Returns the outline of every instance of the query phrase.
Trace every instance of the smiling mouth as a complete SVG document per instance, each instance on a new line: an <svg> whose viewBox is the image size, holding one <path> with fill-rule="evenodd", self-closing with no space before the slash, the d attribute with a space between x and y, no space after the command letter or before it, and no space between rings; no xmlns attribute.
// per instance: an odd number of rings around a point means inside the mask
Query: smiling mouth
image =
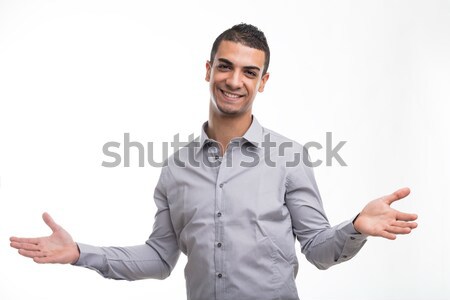
<svg viewBox="0 0 450 300"><path fill-rule="evenodd" d="M224 91L225 90L220 89L221 93L227 98L234 100L236 100L244 96L242 95L236 94Z"/></svg>

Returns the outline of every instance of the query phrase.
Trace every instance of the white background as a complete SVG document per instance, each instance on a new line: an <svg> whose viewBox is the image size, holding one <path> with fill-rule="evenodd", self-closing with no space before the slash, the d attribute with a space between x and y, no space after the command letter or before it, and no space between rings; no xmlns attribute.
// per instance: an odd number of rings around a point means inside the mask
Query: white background
<svg viewBox="0 0 450 300"><path fill-rule="evenodd" d="M45 236L50 232L39 216L46 210L79 241L96 245L130 245L143 243L151 231L155 210L152 195L160 170L149 166L139 169L135 159L132 167L103 168L102 145L109 141L123 142L123 133L128 132L135 141L155 143L155 147L179 134L185 140L190 133L198 134L202 123L207 119L209 95L204 73L212 42L219 33L240 21L255 24L266 33L272 53L269 82L255 101L254 112L263 125L302 143L316 141L324 144L326 131L333 132L334 145L343 140L348 141L339 153L349 166L319 166L315 171L328 216L333 225L353 217L368 201L407 185L413 192L407 199L394 204L395 209L419 213L419 228L410 235L398 237L395 242L373 237L353 260L321 272L306 261L299 251L300 267L297 283L301 299L450 299L450 260L448 185L450 160L449 122L450 70L450 1L169 1L154 3L150 1L0 1L0 2L0 299L185 299L183 268L187 260L183 255L171 276L164 281L148 280L133 282L106 280L91 270L61 265L38 265L18 255L9 245L9 236ZM312 152L314 158L324 159L324 150Z"/></svg>

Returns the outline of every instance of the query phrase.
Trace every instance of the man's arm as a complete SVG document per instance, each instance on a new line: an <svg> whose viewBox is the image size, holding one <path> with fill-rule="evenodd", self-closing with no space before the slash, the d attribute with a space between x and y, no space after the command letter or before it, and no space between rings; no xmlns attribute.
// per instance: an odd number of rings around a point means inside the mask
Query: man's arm
<svg viewBox="0 0 450 300"><path fill-rule="evenodd" d="M324 269L352 258L362 247L366 241L366 236L382 236L388 238L395 238L395 234L406 234L418 225L413 222L418 216L411 214L404 214L393 209L389 206L393 201L403 198L409 193L409 189L402 189L391 195L380 198L369 203L356 218L344 222L336 226L331 227L324 211L321 198L317 187L312 168L302 165L290 170L288 177L286 196L286 203L291 215L294 232L301 244L302 250L308 260L320 269Z"/></svg>
<svg viewBox="0 0 450 300"><path fill-rule="evenodd" d="M180 253L171 221L164 184L163 171L155 191L154 197L158 210L156 214L153 232L145 244L131 247L97 247L74 242L69 233L53 221L49 214L44 213L43 218L46 224L51 228L52 232L51 236L36 238L26 238L10 237L11 247L18 249L20 255L32 258L36 263L51 263L72 264L85 267L96 271L106 278L133 280L148 278L163 279L169 276L178 259Z"/></svg>
<svg viewBox="0 0 450 300"><path fill-rule="evenodd" d="M165 182L167 174L167 167L163 167L162 171L154 193L154 198L157 209L152 233L144 245L128 247L95 247L78 243L81 252L80 257L75 265L89 268L95 270L103 276L107 278L133 280L149 278L158 279L164 279L168 277L175 266L180 254L176 237L170 217L166 186Z"/></svg>

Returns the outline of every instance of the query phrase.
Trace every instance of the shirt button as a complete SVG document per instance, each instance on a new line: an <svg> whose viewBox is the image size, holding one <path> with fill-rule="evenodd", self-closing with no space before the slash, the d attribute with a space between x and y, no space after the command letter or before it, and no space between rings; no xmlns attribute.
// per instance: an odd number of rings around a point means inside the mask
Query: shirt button
<svg viewBox="0 0 450 300"><path fill-rule="evenodd" d="M221 217L222 215L221 211L220 213L219 211L217 214L217 217Z"/></svg>
<svg viewBox="0 0 450 300"><path fill-rule="evenodd" d="M219 242L217 245L218 248L219 246L219 248L223 245Z"/></svg>
<svg viewBox="0 0 450 300"><path fill-rule="evenodd" d="M355 240L355 237L350 237L351 240Z"/></svg>
<svg viewBox="0 0 450 300"><path fill-rule="evenodd" d="M221 188L223 188L223 184L224 185L222 182L219 186Z"/></svg>
<svg viewBox="0 0 450 300"><path fill-rule="evenodd" d="M346 259L348 256L347 255L343 255L342 258Z"/></svg>
<svg viewBox="0 0 450 300"><path fill-rule="evenodd" d="M222 274L220 273L216 276L218 276L218 278L222 278Z"/></svg>
<svg viewBox="0 0 450 300"><path fill-rule="evenodd" d="M209 153L214 154L218 153L220 151L218 151L219 149L217 147L213 146L209 148L208 151Z"/></svg>

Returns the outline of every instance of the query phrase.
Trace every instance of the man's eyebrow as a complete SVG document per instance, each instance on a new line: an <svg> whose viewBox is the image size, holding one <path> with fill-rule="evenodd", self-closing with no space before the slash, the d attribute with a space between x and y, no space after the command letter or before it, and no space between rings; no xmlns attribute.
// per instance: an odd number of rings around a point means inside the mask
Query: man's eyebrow
<svg viewBox="0 0 450 300"><path fill-rule="evenodd" d="M218 60L224 63L232 65L233 63L230 61L224 58L218 58Z"/></svg>
<svg viewBox="0 0 450 300"><path fill-rule="evenodd" d="M225 63L229 65L233 65L233 63L227 59L223 58L218 58L218 61ZM245 66L242 68L247 69L257 70L260 71L260 68L256 66Z"/></svg>

